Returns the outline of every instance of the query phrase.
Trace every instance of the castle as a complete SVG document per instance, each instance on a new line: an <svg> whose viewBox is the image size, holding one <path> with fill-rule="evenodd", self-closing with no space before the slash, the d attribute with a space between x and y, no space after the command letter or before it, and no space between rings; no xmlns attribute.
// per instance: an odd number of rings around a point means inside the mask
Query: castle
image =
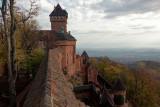
<svg viewBox="0 0 160 107"><path fill-rule="evenodd" d="M42 31L42 37L40 44L42 44L43 48L47 48L52 49L58 47L60 47L62 51L62 57L61 64L62 68L68 75L72 75L76 70L76 39L69 33L71 32L67 32L67 22L68 14L65 9L64 11L59 4L54 8L54 9L50 15L49 14L50 18L51 26L51 30Z"/></svg>
<svg viewBox="0 0 160 107"><path fill-rule="evenodd" d="M83 102L89 101L91 106L96 107L126 107L126 88L120 78L118 79L116 84L112 85L105 80L102 76L99 71L95 66L91 64L90 59L86 52L84 51L81 56L76 54L76 40L67 30L67 23L68 15L67 11L62 9L59 3L50 14L51 30L45 30L41 31L41 38L39 42L41 48L48 51L46 57L40 67L39 71L38 71L30 89L29 90L23 107L82 107L86 106L76 100L72 94L74 93L76 97L82 99ZM69 85L68 87L67 79L77 72L78 71L78 77L82 79L83 85L75 87L72 91ZM66 89L61 89L64 85ZM40 101L42 103L37 103Z"/></svg>

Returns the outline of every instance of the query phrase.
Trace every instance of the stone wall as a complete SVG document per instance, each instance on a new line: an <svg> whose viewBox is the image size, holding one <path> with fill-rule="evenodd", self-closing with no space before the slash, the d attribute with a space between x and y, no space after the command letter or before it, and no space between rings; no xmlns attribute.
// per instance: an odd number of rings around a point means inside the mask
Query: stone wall
<svg viewBox="0 0 160 107"><path fill-rule="evenodd" d="M72 91L72 85L68 82L63 73L61 67L61 50L60 48L55 48L57 49L53 49L49 50L48 54L43 62L40 67L38 72L37 73L32 85L30 89L23 107L84 107L85 105L79 101L75 99L74 93Z"/></svg>
<svg viewBox="0 0 160 107"><path fill-rule="evenodd" d="M83 83L83 84L87 84L88 82L88 78L87 71L89 64L83 64L81 67L81 71L80 75L82 79Z"/></svg>
<svg viewBox="0 0 160 107"><path fill-rule="evenodd" d="M51 30L53 30L57 32L61 32L61 28L63 25L65 34L67 31L67 19L65 16L63 19L63 15L61 18L61 16L57 16L60 17L56 19L52 18L54 19L51 18L50 22L51 20ZM56 17L56 16L55 15L55 17Z"/></svg>
<svg viewBox="0 0 160 107"><path fill-rule="evenodd" d="M90 83L96 83L97 82L98 70L94 67L91 65L90 65L87 71L88 75L88 83L92 82Z"/></svg>
<svg viewBox="0 0 160 107"><path fill-rule="evenodd" d="M82 59L80 55L76 55L76 71L81 71L82 61Z"/></svg>
<svg viewBox="0 0 160 107"><path fill-rule="evenodd" d="M92 65L93 64L88 63L87 64L83 64L81 67L81 71L80 75L82 79L83 83L84 84L93 83L97 84L97 80L98 72L100 72L96 69L97 68Z"/></svg>
<svg viewBox="0 0 160 107"><path fill-rule="evenodd" d="M76 70L76 41L68 41L64 40L66 41L57 41L56 44L61 47L62 51L62 68L66 69L68 72L67 72L70 76L74 74Z"/></svg>
<svg viewBox="0 0 160 107"><path fill-rule="evenodd" d="M47 48L52 49L57 47L58 45L62 50L62 61L61 59L62 64L62 68L67 71L67 72L69 76L73 75L76 71L76 41L66 40L56 40L56 35L54 31L53 32L49 31L45 30L47 31L42 31L43 35L43 39L44 39L43 41L39 41L39 45L41 48L46 50ZM67 36L66 34L65 36Z"/></svg>

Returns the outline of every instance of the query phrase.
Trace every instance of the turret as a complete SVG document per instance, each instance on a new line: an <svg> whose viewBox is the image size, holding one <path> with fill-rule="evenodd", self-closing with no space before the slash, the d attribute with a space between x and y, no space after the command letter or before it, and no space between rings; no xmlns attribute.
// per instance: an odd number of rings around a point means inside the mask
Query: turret
<svg viewBox="0 0 160 107"><path fill-rule="evenodd" d="M125 106L126 92L126 88L124 84L120 78L119 78L116 83L114 87L114 101L115 107L127 107Z"/></svg>
<svg viewBox="0 0 160 107"><path fill-rule="evenodd" d="M84 51L81 56L83 59L83 64L91 63L90 62L90 60L88 54L87 55L86 51Z"/></svg>
<svg viewBox="0 0 160 107"><path fill-rule="evenodd" d="M63 10L59 4L57 4L57 5L49 16L50 16L51 28L51 30L53 30L60 33L60 32L67 33L67 22L68 14L66 10Z"/></svg>

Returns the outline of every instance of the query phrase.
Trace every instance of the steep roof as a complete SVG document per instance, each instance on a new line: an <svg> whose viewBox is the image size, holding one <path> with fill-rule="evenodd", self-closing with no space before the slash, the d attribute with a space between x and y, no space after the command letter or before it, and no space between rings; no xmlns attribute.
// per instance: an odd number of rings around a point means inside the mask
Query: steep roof
<svg viewBox="0 0 160 107"><path fill-rule="evenodd" d="M94 86L91 84L88 85L78 86L73 89L73 92L78 92L85 91L89 91L91 88L92 87Z"/></svg>
<svg viewBox="0 0 160 107"><path fill-rule="evenodd" d="M67 33L59 33L55 32L56 34L56 40L67 40L76 41L76 40L71 34Z"/></svg>
<svg viewBox="0 0 160 107"><path fill-rule="evenodd" d="M81 56L83 60L83 64L91 63L90 62L90 60L88 54L87 55L86 51L84 51Z"/></svg>
<svg viewBox="0 0 160 107"><path fill-rule="evenodd" d="M120 78L119 78L116 83L114 87L114 90L119 91L125 91L126 89L125 85L124 84Z"/></svg>
<svg viewBox="0 0 160 107"><path fill-rule="evenodd" d="M87 58L89 58L88 53L87 55L86 51L84 51L81 56Z"/></svg>
<svg viewBox="0 0 160 107"><path fill-rule="evenodd" d="M97 77L98 81L102 82L106 87L108 89L112 89L112 85L107 81L103 78L101 74L100 73Z"/></svg>
<svg viewBox="0 0 160 107"><path fill-rule="evenodd" d="M44 33L44 36L48 37L46 36L49 36L54 37L56 41L57 40L58 42L58 40L62 40L63 42L63 40L76 41L76 40L71 34L67 33L59 33L52 30L53 31L49 30L42 30L41 34L43 35ZM44 38L46 37L43 37L43 39ZM47 34L45 34L45 33L46 33Z"/></svg>
<svg viewBox="0 0 160 107"><path fill-rule="evenodd" d="M101 105L105 105L106 106L107 104L107 107L113 107L113 103L111 98L106 88L104 87L102 95L100 99L100 103Z"/></svg>
<svg viewBox="0 0 160 107"><path fill-rule="evenodd" d="M68 19L68 14L66 10L63 10L59 4L57 4L57 5L54 9L50 15L51 16L66 16Z"/></svg>

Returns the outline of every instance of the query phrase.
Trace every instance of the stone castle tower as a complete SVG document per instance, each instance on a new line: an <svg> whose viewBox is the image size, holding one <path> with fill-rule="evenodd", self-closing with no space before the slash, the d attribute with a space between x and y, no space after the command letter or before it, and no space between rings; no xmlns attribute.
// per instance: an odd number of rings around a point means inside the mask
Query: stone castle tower
<svg viewBox="0 0 160 107"><path fill-rule="evenodd" d="M126 107L126 87L120 78L119 78L116 83L114 87L114 103L115 107Z"/></svg>
<svg viewBox="0 0 160 107"><path fill-rule="evenodd" d="M68 14L66 10L63 10L59 4L56 4L58 5L54 7L54 9L49 16L50 16L51 28L50 32L49 30L48 33L48 37L51 42L50 45L51 43L51 48L60 47L62 52L62 56L61 65L64 72L70 76L71 75L76 71L76 40L71 34L67 32L67 22Z"/></svg>
<svg viewBox="0 0 160 107"><path fill-rule="evenodd" d="M67 22L68 14L65 9L64 11L59 4L55 7L54 8L54 9L50 15L51 29L52 30L56 31L57 32L67 33Z"/></svg>

